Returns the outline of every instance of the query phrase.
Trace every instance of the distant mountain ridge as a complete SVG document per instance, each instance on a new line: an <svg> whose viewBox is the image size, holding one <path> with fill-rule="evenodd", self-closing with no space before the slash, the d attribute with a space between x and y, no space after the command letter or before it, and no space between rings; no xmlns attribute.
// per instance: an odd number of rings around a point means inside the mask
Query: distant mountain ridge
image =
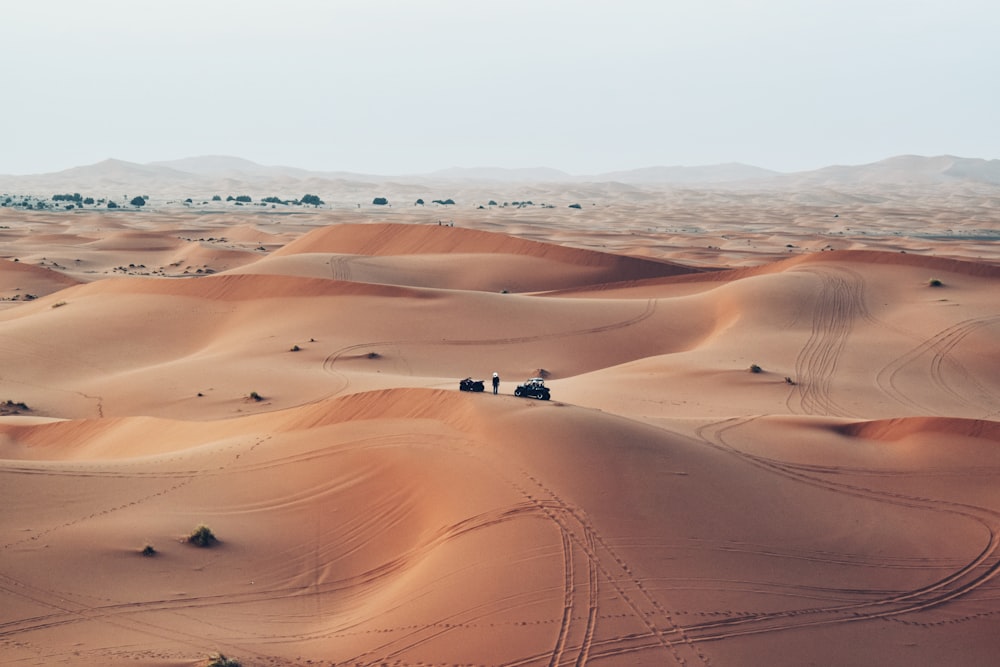
<svg viewBox="0 0 1000 667"><path fill-rule="evenodd" d="M271 188L305 192L320 190L325 184L360 187L373 184L553 184L616 183L639 187L695 187L699 186L784 188L865 186L869 185L974 183L1000 186L1000 160L949 156L928 157L912 155L897 156L869 164L849 166L837 165L810 171L783 173L740 163L694 166L657 166L587 175L576 175L545 167L515 169L494 167L452 168L428 173L390 176L344 172L313 171L294 167L262 165L243 158L217 155L193 157L142 164L113 159L52 173L20 176L0 176L0 192L72 192L85 190L106 192L179 191L206 192L221 188L229 190Z"/></svg>

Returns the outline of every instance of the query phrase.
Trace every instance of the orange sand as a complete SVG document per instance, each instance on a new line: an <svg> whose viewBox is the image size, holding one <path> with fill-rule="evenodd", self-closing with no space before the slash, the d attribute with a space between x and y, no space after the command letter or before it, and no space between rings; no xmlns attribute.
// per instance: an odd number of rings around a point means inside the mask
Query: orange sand
<svg viewBox="0 0 1000 667"><path fill-rule="evenodd" d="M819 190L784 198L756 192L649 194L596 188L584 209L317 209L286 216L248 209L195 214L170 206L144 211L26 212L0 208L0 401L0 536L0 662L6 665L197 665L216 650L250 665L991 665L1000 649L1000 299L1000 253L974 235L954 239L956 203L968 202L976 227L997 229L996 209L981 205L986 195L918 196L921 235L907 233L908 220L857 202L851 216ZM554 395L548 402L513 397L516 383L543 374ZM460 377L488 378L497 371L501 396L458 392ZM190 545L184 537L204 522L220 540L209 549Z"/></svg>

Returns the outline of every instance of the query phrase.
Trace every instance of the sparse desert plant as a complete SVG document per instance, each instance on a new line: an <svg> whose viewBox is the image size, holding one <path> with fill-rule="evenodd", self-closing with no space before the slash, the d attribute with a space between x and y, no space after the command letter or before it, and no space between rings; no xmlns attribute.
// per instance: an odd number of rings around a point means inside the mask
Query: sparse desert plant
<svg viewBox="0 0 1000 667"><path fill-rule="evenodd" d="M54 308L58 308L66 305L68 303L65 301L60 301L55 303L50 307Z"/></svg>
<svg viewBox="0 0 1000 667"><path fill-rule="evenodd" d="M242 663L238 660L234 658L229 658L221 653L212 653L209 657L205 667L242 667Z"/></svg>
<svg viewBox="0 0 1000 667"><path fill-rule="evenodd" d="M218 540L210 528L204 524L200 524L195 529L188 537L187 541L200 547L208 547L218 542Z"/></svg>
<svg viewBox="0 0 1000 667"><path fill-rule="evenodd" d="M942 287L944 284L941 280L936 278L933 278L928 281L928 285L931 287Z"/></svg>
<svg viewBox="0 0 1000 667"><path fill-rule="evenodd" d="M755 363L750 365L749 370L752 373L762 373L762 368L757 364Z"/></svg>
<svg viewBox="0 0 1000 667"><path fill-rule="evenodd" d="M368 359L377 359L381 357L381 355L376 352L372 351L366 354Z"/></svg>
<svg viewBox="0 0 1000 667"><path fill-rule="evenodd" d="M265 400L264 399L264 397L259 394L259 393L255 391L251 391L248 397L250 399L257 402Z"/></svg>
<svg viewBox="0 0 1000 667"><path fill-rule="evenodd" d="M158 553L155 548L152 544L147 543L140 552L141 556L150 557L154 556Z"/></svg>
<svg viewBox="0 0 1000 667"><path fill-rule="evenodd" d="M301 350L300 346L296 344L290 348L290 351L295 352L297 352Z"/></svg>
<svg viewBox="0 0 1000 667"><path fill-rule="evenodd" d="M8 399L0 404L0 415L15 415L20 414L24 411L30 411L30 408L23 402L18 402Z"/></svg>

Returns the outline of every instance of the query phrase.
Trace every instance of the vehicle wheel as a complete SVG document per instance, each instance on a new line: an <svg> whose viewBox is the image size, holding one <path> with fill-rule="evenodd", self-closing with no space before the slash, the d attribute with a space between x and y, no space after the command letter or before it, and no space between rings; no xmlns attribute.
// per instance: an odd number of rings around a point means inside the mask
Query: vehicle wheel
<svg viewBox="0 0 1000 667"><path fill-rule="evenodd" d="M546 401L550 399L550 395L548 393L541 395L542 400L546 400Z"/></svg>
<svg viewBox="0 0 1000 667"><path fill-rule="evenodd" d="M523 392L522 392L521 388L516 388L514 391L514 395L517 397L521 397Z"/></svg>

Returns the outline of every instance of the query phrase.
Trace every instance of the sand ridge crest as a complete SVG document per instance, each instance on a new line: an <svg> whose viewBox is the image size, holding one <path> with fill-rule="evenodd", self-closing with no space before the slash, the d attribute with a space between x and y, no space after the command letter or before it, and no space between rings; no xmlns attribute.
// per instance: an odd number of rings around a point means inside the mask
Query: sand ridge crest
<svg viewBox="0 0 1000 667"><path fill-rule="evenodd" d="M888 442L903 440L918 434L925 435L938 434L975 439L1000 446L1000 422L980 419L965 419L946 417L902 417L892 419L867 421L843 425L837 429L843 433L855 437Z"/></svg>

